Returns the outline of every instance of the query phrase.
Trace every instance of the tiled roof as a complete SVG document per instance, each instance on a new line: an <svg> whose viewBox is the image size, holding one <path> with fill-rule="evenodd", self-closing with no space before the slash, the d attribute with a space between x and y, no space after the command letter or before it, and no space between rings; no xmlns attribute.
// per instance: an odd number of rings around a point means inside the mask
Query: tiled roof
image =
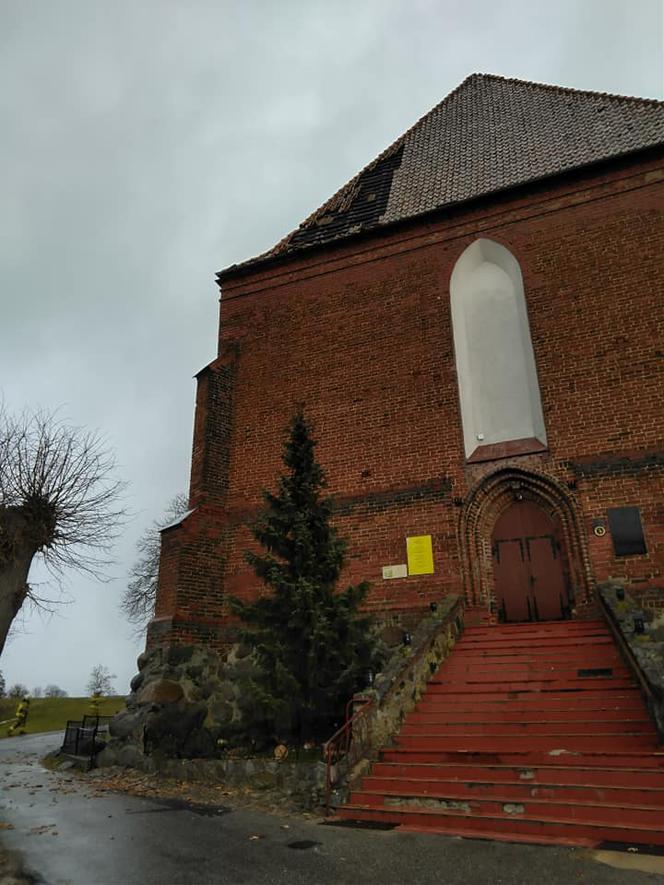
<svg viewBox="0 0 664 885"><path fill-rule="evenodd" d="M246 267L276 256L286 256L312 246L327 243L502 190L664 143L664 102L577 90L482 74L473 74L269 252L234 268Z"/></svg>

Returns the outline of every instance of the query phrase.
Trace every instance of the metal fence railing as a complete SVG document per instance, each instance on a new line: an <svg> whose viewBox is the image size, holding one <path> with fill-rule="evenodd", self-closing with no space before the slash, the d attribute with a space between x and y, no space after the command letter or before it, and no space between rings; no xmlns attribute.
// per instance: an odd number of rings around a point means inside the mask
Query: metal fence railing
<svg viewBox="0 0 664 885"><path fill-rule="evenodd" d="M375 703L373 698L361 696L350 700L346 707L345 723L323 746L323 756L326 768L325 789L325 802L327 814L330 814L332 790L335 784L346 780L353 768L370 749L371 731L367 712Z"/></svg>
<svg viewBox="0 0 664 885"><path fill-rule="evenodd" d="M91 761L94 757L103 747L109 733L110 716L85 715L82 720L69 720L66 725L61 752L67 755L85 758Z"/></svg>

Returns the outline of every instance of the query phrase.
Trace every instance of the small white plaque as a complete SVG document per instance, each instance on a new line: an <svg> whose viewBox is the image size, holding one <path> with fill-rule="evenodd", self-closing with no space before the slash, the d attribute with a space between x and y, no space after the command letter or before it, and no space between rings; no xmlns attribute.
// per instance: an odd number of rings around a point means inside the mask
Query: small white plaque
<svg viewBox="0 0 664 885"><path fill-rule="evenodd" d="M387 566L382 567L382 575L383 579L404 578L408 576L408 572L407 563L395 565Z"/></svg>

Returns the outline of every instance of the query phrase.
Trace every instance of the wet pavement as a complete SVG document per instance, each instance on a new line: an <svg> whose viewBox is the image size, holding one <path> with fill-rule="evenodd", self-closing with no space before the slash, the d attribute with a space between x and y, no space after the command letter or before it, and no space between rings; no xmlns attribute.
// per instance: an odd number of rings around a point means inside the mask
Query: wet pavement
<svg viewBox="0 0 664 885"><path fill-rule="evenodd" d="M620 868L605 864L627 860L627 855L610 856L601 864L590 852L560 847L523 846L398 832L349 829L227 806L210 809L176 800L145 799L121 794L95 793L94 781L44 770L38 760L59 745L61 734L29 736L0 741L0 821L14 826L0 832L4 846L22 853L27 870L47 885L178 885L216 883L231 885L355 885L361 881L391 885L556 885L641 885L664 882L664 858L653 859L648 869L662 869L662 873Z"/></svg>

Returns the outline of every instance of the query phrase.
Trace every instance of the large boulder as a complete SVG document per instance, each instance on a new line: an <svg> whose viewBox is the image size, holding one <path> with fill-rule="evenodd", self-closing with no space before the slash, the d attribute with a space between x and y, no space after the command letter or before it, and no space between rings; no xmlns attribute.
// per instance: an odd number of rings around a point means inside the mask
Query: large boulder
<svg viewBox="0 0 664 885"><path fill-rule="evenodd" d="M179 756L183 755L186 742L192 732L201 728L207 713L206 705L170 704L151 708L145 719L144 732L144 748L147 753L157 750L167 756Z"/></svg>
<svg viewBox="0 0 664 885"><path fill-rule="evenodd" d="M136 700L139 705L148 704L170 704L178 702L184 695L183 687L180 683L169 679L161 679L156 681L150 682L139 690Z"/></svg>
<svg viewBox="0 0 664 885"><path fill-rule="evenodd" d="M140 712L125 709L120 711L111 721L109 730L112 737L125 739L133 736L142 740L143 726L143 717Z"/></svg>

